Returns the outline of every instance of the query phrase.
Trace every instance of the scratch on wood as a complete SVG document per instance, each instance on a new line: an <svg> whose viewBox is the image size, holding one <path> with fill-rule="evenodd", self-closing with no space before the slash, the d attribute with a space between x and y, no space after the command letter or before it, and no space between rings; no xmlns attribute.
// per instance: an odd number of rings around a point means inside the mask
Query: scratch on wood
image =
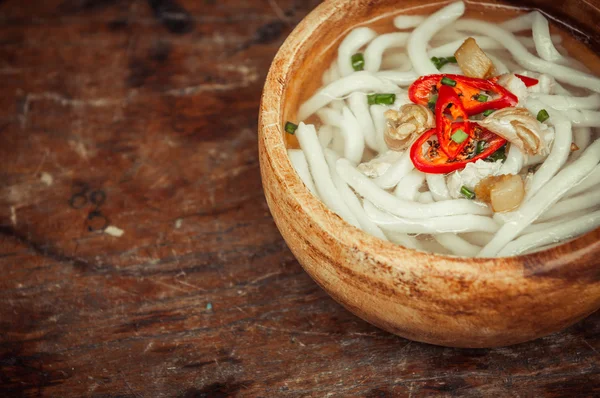
<svg viewBox="0 0 600 398"><path fill-rule="evenodd" d="M590 344L583 338L582 337L582 341L591 349L598 355L600 355L600 353Z"/></svg>
<svg viewBox="0 0 600 398"><path fill-rule="evenodd" d="M10 207L11 215L10 217L12 225L15 226L17 225L17 217L15 205Z"/></svg>
<svg viewBox="0 0 600 398"><path fill-rule="evenodd" d="M274 272L266 274L255 279L250 282L249 285L252 285L257 283L265 279L282 274L281 270L276 272Z"/></svg>
<svg viewBox="0 0 600 398"><path fill-rule="evenodd" d="M216 91L227 91L247 87L256 82L259 78L259 74L255 68L251 68L245 65L225 65L220 68L225 71L231 71L238 72L241 76L242 80L226 83L210 83L191 86L175 89L168 90L164 92L165 95L178 97L194 95L205 92Z"/></svg>
<svg viewBox="0 0 600 398"><path fill-rule="evenodd" d="M284 22L289 23L289 19L285 14L285 13L281 7L277 4L276 0L268 0L269 4L278 18Z"/></svg>

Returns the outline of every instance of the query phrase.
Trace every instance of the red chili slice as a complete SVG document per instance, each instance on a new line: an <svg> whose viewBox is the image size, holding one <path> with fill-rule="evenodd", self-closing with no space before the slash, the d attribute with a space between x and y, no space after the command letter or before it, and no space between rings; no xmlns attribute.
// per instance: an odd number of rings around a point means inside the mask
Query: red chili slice
<svg viewBox="0 0 600 398"><path fill-rule="evenodd" d="M442 85L439 90L438 99L436 103L436 126L438 139L441 150L445 152L448 157L453 158L467 145L468 141L467 139L460 143L453 141L452 136L460 129L469 136L471 135L471 124L459 97L455 91L449 86ZM455 120L451 120L446 114L446 111L450 111L451 117ZM460 118L464 120L460 123L452 123Z"/></svg>
<svg viewBox="0 0 600 398"><path fill-rule="evenodd" d="M460 97L466 112L469 116L480 113L490 109L501 109L507 107L516 106L518 102L518 98L495 81L468 77L459 75L447 74L435 74L421 77L412 84L409 89L409 97L411 101L418 104L427 105L431 96L436 90L439 91L442 85L441 81L444 77L456 81L456 86L452 88ZM484 102L477 100L480 94L490 97L497 97Z"/></svg>
<svg viewBox="0 0 600 398"><path fill-rule="evenodd" d="M517 74L514 75L519 78L524 83L526 87L529 87L537 85L539 82L539 80L525 76Z"/></svg>
<svg viewBox="0 0 600 398"><path fill-rule="evenodd" d="M484 159L493 154L505 144L506 140L499 136L487 130L477 127L474 136L468 139L468 145L454 158L449 158L439 147L439 143L434 140L436 133L436 129L432 129L426 132L412 145L410 154L412 162L417 170L427 173L436 174L446 174L463 168L469 163L473 163L480 159ZM478 141L482 141L486 142L485 148L480 154L470 157L474 153ZM423 146L429 141L430 146L424 153Z"/></svg>

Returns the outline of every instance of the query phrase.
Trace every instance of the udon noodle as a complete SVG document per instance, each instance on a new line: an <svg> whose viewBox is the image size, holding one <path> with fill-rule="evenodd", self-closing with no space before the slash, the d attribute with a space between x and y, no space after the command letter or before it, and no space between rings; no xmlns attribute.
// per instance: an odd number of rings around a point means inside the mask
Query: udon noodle
<svg viewBox="0 0 600 398"><path fill-rule="evenodd" d="M399 15L393 20L396 32L379 34L369 27L355 27L338 46L336 58L322 76L323 86L298 109L298 125L288 122L285 131L296 136L300 149L288 149L290 161L310 192L351 225L377 237L413 249L463 256L493 257L518 255L544 249L600 227L600 141L595 130L600 127L600 81L580 62L569 56L559 35L551 35L548 20L537 10L497 24L464 17L465 3L455 2L430 15Z"/></svg>

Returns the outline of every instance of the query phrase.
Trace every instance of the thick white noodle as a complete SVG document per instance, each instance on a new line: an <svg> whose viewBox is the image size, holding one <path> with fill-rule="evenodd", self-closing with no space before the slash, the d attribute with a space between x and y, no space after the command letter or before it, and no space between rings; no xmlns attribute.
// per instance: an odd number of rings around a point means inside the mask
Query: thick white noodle
<svg viewBox="0 0 600 398"><path fill-rule="evenodd" d="M470 232L468 233L463 233L461 237L471 243L475 245L483 247L484 246L493 238L494 234L490 233L480 232Z"/></svg>
<svg viewBox="0 0 600 398"><path fill-rule="evenodd" d="M368 201L364 202L364 208L368 217L376 224L383 229L397 232L415 234L462 233L480 231L494 233L498 231L500 227L492 218L483 216L473 215L461 215L423 219L410 219L397 217L387 213L379 209Z"/></svg>
<svg viewBox="0 0 600 398"><path fill-rule="evenodd" d="M549 208L556 203L568 192L591 173L600 161L600 140L596 140L580 157L572 163L566 166L551 180L546 184L530 199L525 201L517 211L512 213L511 220L503 226L494 237L491 242L486 245L478 255L480 257L493 257L524 230L528 226L536 220Z"/></svg>
<svg viewBox="0 0 600 398"><path fill-rule="evenodd" d="M427 173L426 176L426 180L430 191L434 200L437 201L441 201L450 200L451 198L446 182L445 176L441 174L431 174Z"/></svg>
<svg viewBox="0 0 600 398"><path fill-rule="evenodd" d="M510 71L508 67L505 62L498 57L494 55L487 53L488 58L492 61L497 75L500 75L509 73Z"/></svg>
<svg viewBox="0 0 600 398"><path fill-rule="evenodd" d="M352 111L348 107L344 107L342 111L342 116L340 128L344 137L345 148L344 149L344 157L356 165L358 165L361 161L363 156L365 145L365 141L358 122Z"/></svg>
<svg viewBox="0 0 600 398"><path fill-rule="evenodd" d="M409 33L401 32L394 32L396 33L383 34L377 37L369 44L364 52L365 65L364 69L372 73L380 71L384 52L391 48L399 48L405 46L409 37Z"/></svg>
<svg viewBox="0 0 600 398"><path fill-rule="evenodd" d="M525 162L525 157L523 153L520 148L515 145L510 145L506 159L499 171L500 175L506 174L510 174L515 175L519 174Z"/></svg>
<svg viewBox="0 0 600 398"><path fill-rule="evenodd" d="M410 172L415 168L410 157L410 150L406 150L403 154L395 163L390 166L386 172L382 175L373 180L375 184L381 188L386 189L390 189L396 187L401 180Z"/></svg>
<svg viewBox="0 0 600 398"><path fill-rule="evenodd" d="M338 154L338 155L343 156L344 154L345 146L345 142L344 137L340 129L336 128L332 131L334 131L333 138L330 146L332 150Z"/></svg>
<svg viewBox="0 0 600 398"><path fill-rule="evenodd" d="M425 180L425 174L417 170L413 170L400 180L394 192L396 197L403 199L412 201L416 201L419 194L419 189L422 187Z"/></svg>
<svg viewBox="0 0 600 398"><path fill-rule="evenodd" d="M579 149L572 155L572 158L576 158L580 156L580 155L589 145L591 143L592 137L591 138L592 132L589 127L578 127L573 129L573 140L576 145Z"/></svg>
<svg viewBox="0 0 600 398"><path fill-rule="evenodd" d="M572 109L565 111L558 111L564 114L566 118L567 118L572 122L574 126L579 127L593 127L597 128L600 127L600 112L582 109L583 110Z"/></svg>
<svg viewBox="0 0 600 398"><path fill-rule="evenodd" d="M418 250L427 250L423 246L421 242L414 237L410 236L407 234L398 233L391 231L384 231L385 235L387 236L388 240L394 243L405 247L406 248Z"/></svg>
<svg viewBox="0 0 600 398"><path fill-rule="evenodd" d="M541 101L555 109L560 110L578 109L581 110L594 110L600 108L600 94L595 93L585 97L577 97L561 95L550 95L533 93L535 94L530 94L530 98L537 99Z"/></svg>
<svg viewBox="0 0 600 398"><path fill-rule="evenodd" d="M553 219L571 213L596 207L600 205L600 189L596 189L589 192L562 200L550 208L549 210L539 217L537 221L543 222L544 221Z"/></svg>
<svg viewBox="0 0 600 398"><path fill-rule="evenodd" d="M541 231L528 234L520 237L506 245L507 246L497 254L502 257L509 256L515 256L530 250L550 244L560 242L589 232L600 226L600 211L597 211L571 220Z"/></svg>
<svg viewBox="0 0 600 398"><path fill-rule="evenodd" d="M345 105L345 101L342 99L334 99L329 105L331 108L340 112L341 112L343 108Z"/></svg>
<svg viewBox="0 0 600 398"><path fill-rule="evenodd" d="M480 205L475 202L465 199L451 200L429 204L422 204L397 198L393 195L380 188L372 181L355 168L347 159L340 159L337 163L337 170L339 175L347 183L360 195L371 202L376 206L396 216L407 218L425 218L467 214L480 215L490 215L491 211L488 207Z"/></svg>
<svg viewBox="0 0 600 398"><path fill-rule="evenodd" d="M584 87L596 92L600 92L600 79L591 75L576 70L565 66L559 65L546 61L531 54L527 50L513 34L491 23L470 19L462 19L455 22L454 26L457 30L474 32L479 34L486 35L502 43L520 65L525 68L537 72L549 74L553 76L558 80L565 82L578 87Z"/></svg>
<svg viewBox="0 0 600 398"><path fill-rule="evenodd" d="M367 97L364 94L357 92L351 94L347 100L350 109L356 118L359 126L363 134L368 147L375 151L380 151L376 139L375 129L370 111Z"/></svg>
<svg viewBox="0 0 600 398"><path fill-rule="evenodd" d="M484 37L486 41L491 40L489 37L474 35L465 35L465 33L457 30L453 27L449 27L440 31L432 38L431 42L436 44L437 46L441 46L451 42L464 40L469 37L472 37L478 40ZM528 49L535 50L535 42L531 37L515 36L515 37L522 45ZM485 50L490 51L501 49L505 48L499 44L499 42L494 40L498 44L493 44L489 41L484 45L489 47ZM562 36L558 35L552 35L551 38L554 43L562 43Z"/></svg>
<svg viewBox="0 0 600 398"><path fill-rule="evenodd" d="M563 57L554 46L550 33L548 20L539 12L534 12L533 15L532 30L532 34L536 50L539 56L546 61L555 63L565 61Z"/></svg>
<svg viewBox="0 0 600 398"><path fill-rule="evenodd" d="M571 123L559 114L554 112L548 121L554 125L555 131L554 141L549 155L542 165L534 175L528 187L526 195L526 199L530 198L552 178L563 166L566 162L569 156L573 137ZM539 101L531 99L527 100L526 107L533 115L537 115L540 110L544 108L544 104Z"/></svg>
<svg viewBox="0 0 600 398"><path fill-rule="evenodd" d="M425 16L415 15L402 15L395 17L393 22L395 27L401 30L414 28L420 25L426 18Z"/></svg>
<svg viewBox="0 0 600 398"><path fill-rule="evenodd" d="M560 224L573 219L584 215L589 213L589 211L578 211L569 214L566 216L560 217L550 221L538 222L540 220L536 220L536 223L532 224L525 228L519 236L527 235L531 233L543 231Z"/></svg>
<svg viewBox="0 0 600 398"><path fill-rule="evenodd" d="M600 184L600 166L597 166L583 181L574 187L569 192L566 196L567 197L578 195L580 193L585 192L599 184Z"/></svg>
<svg viewBox="0 0 600 398"><path fill-rule="evenodd" d="M384 135L386 127L386 119L384 114L388 107L381 105L373 105L370 107L370 111L375 129L375 138L378 149L379 154L384 153L388 150L387 144L385 142Z"/></svg>
<svg viewBox="0 0 600 398"><path fill-rule="evenodd" d="M436 33L453 23L464 14L465 8L464 2L460 1L451 4L434 13L413 30L408 40L407 47L407 51L410 59L417 74L422 75L436 74L438 71L431 61L427 53L427 47L430 40Z"/></svg>
<svg viewBox="0 0 600 398"><path fill-rule="evenodd" d="M385 93L394 93L398 91L398 87L387 80L380 79L365 71L361 71L340 79L319 90L317 93L300 106L298 113L298 120L305 120L320 109L326 106L334 100L342 98L349 94L357 91Z"/></svg>
<svg viewBox="0 0 600 398"><path fill-rule="evenodd" d="M463 75L464 75L464 73L460 67L457 64L449 63L445 65L440 69L440 73L450 74Z"/></svg>
<svg viewBox="0 0 600 398"><path fill-rule="evenodd" d="M316 131L313 125L307 125L301 122L295 133L301 148L305 155L316 187L320 197L326 206L345 220L358 228L360 227L358 222L346 204L340 196L336 188L328 171L328 166L324 156L323 150L318 140Z"/></svg>
<svg viewBox="0 0 600 398"><path fill-rule="evenodd" d="M428 52L429 56L434 57L443 57L452 56L464 42L467 38L471 37L475 39L479 47L483 50L491 50L504 49L504 47L497 41L488 37L482 36L469 36L463 35L458 39L451 42L434 48Z"/></svg>
<svg viewBox="0 0 600 398"><path fill-rule="evenodd" d="M422 192L418 197L418 202L420 203L427 204L434 203L435 201L431 193L432 192L426 191L428 192Z"/></svg>
<svg viewBox="0 0 600 398"><path fill-rule="evenodd" d="M540 155L527 155L523 166L528 167L539 164L545 161L547 157L548 156Z"/></svg>
<svg viewBox="0 0 600 398"><path fill-rule="evenodd" d="M388 240L380 228L371 221L365 212L360 201L344 181L338 176L336 169L336 163L339 158L339 156L334 152L325 148L325 156L333 182L340 195L352 213L356 218L362 229L369 234L381 239Z"/></svg>
<svg viewBox="0 0 600 398"><path fill-rule="evenodd" d="M324 125L329 125L337 127L341 126L342 115L341 111L336 110L329 107L326 107L321 109L316 113Z"/></svg>
<svg viewBox="0 0 600 398"><path fill-rule="evenodd" d="M302 150L298 149L288 149L288 156L295 170L303 182L306 186L315 196L319 197L311 175L307 161L305 156Z"/></svg>
<svg viewBox="0 0 600 398"><path fill-rule="evenodd" d="M337 66L337 61L334 60L331 65L330 68L325 71L323 75L322 81L325 86L337 80L341 77L339 71L338 64Z"/></svg>
<svg viewBox="0 0 600 398"><path fill-rule="evenodd" d="M555 82L553 86L553 93L549 93L552 94L567 96L573 96L573 93L569 90L567 89L559 83L557 82Z"/></svg>
<svg viewBox="0 0 600 398"><path fill-rule="evenodd" d="M419 77L413 70L405 71L385 70L387 71L380 71L375 74L376 77L393 83L399 86L404 87L409 86Z"/></svg>
<svg viewBox="0 0 600 398"><path fill-rule="evenodd" d="M358 52L360 48L361 48L367 44L377 36L377 33L371 29L366 27L358 27L360 28L353 29L343 40L338 49L338 58L337 60L339 72L342 78L351 75L354 71L351 60L352 56Z"/></svg>
<svg viewBox="0 0 600 398"><path fill-rule="evenodd" d="M329 125L324 125L319 129L318 134L318 138L320 143L323 148L327 148L329 146L333 139L334 135L334 127Z"/></svg>
<svg viewBox="0 0 600 398"><path fill-rule="evenodd" d="M493 62L496 68L498 76L500 73L498 68L506 67L507 72L504 73L517 73L522 74L518 71L523 71L522 67L516 63L508 51L502 51L491 51L485 52L488 56ZM498 61L500 62L500 66L498 65Z"/></svg>
<svg viewBox="0 0 600 398"><path fill-rule="evenodd" d="M476 255L481 249L481 247L474 245L470 243L464 239L452 233L447 233L445 234L438 234L433 236L436 241L455 255L459 256L468 257L472 257Z"/></svg>
<svg viewBox="0 0 600 398"><path fill-rule="evenodd" d="M529 12L531 13L524 14L514 18L506 21L500 24L502 28L510 32L518 32L532 29L533 17L536 12Z"/></svg>

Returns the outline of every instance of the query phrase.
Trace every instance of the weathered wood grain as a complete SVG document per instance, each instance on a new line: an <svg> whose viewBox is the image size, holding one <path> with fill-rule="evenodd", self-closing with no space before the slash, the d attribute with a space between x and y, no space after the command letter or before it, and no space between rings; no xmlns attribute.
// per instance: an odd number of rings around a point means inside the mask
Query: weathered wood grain
<svg viewBox="0 0 600 398"><path fill-rule="evenodd" d="M452 396L592 396L600 394L600 315L596 314L564 332L528 344L493 350L458 350L413 343L378 330L343 310L310 280L287 249L268 212L260 183L256 145L257 111L263 80L276 50L290 30L319 1L266 0L180 1L54 0L30 2L7 0L0 2L0 158L0 373L1 396L191 397L242 396L421 396L429 394ZM120 238L102 232L105 223L124 231Z"/></svg>

